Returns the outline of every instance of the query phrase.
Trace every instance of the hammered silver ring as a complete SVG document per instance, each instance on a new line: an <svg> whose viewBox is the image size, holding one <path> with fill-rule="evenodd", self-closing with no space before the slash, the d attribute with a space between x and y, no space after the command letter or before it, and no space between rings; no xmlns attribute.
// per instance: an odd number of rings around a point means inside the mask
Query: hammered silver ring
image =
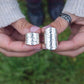
<svg viewBox="0 0 84 84"><path fill-rule="evenodd" d="M39 33L27 33L25 37L25 44L30 45L35 45L39 44Z"/></svg>
<svg viewBox="0 0 84 84"><path fill-rule="evenodd" d="M51 50L56 50L58 44L57 41L57 33L56 28L50 27L46 29L45 32L44 36L45 40L45 45L46 49Z"/></svg>

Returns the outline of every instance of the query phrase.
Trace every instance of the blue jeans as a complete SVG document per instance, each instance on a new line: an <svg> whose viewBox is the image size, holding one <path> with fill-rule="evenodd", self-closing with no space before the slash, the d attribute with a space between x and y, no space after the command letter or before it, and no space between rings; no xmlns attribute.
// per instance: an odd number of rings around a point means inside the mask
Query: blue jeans
<svg viewBox="0 0 84 84"><path fill-rule="evenodd" d="M27 0L28 3L39 3L43 0ZM65 0L46 0L49 1L50 3L61 2Z"/></svg>

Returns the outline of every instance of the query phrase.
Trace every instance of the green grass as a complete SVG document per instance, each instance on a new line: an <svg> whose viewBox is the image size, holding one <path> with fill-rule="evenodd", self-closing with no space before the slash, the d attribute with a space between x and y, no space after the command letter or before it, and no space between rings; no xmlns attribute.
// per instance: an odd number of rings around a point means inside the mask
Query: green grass
<svg viewBox="0 0 84 84"><path fill-rule="evenodd" d="M0 84L84 84L84 54L82 54L75 58L72 58L64 56L58 55L49 51L45 50L43 51L42 51L30 57L21 58L17 58L15 57L11 58L7 57L2 54L0 54ZM43 26L47 25L48 24L52 21L49 16L47 10L47 4L45 1L44 5L45 3L44 11L45 9L46 18ZM67 40L67 39L70 34L69 29L68 29L65 31L60 35L59 36L59 41L63 40ZM27 17L27 12L26 12L27 10L26 5L24 1L19 0L20 2L20 6L22 10L22 11Z"/></svg>

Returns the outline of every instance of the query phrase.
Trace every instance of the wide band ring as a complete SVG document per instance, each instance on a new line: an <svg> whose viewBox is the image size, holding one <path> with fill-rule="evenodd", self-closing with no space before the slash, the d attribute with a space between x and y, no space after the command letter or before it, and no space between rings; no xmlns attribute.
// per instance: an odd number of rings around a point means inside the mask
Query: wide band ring
<svg viewBox="0 0 84 84"><path fill-rule="evenodd" d="M56 50L58 44L57 41L57 33L56 28L50 27L46 29L45 30L45 34L44 35L45 41L45 45L46 49L51 50Z"/></svg>
<svg viewBox="0 0 84 84"><path fill-rule="evenodd" d="M25 37L25 44L30 45L35 45L39 44L39 33L27 33Z"/></svg>
<svg viewBox="0 0 84 84"><path fill-rule="evenodd" d="M70 24L71 24L72 20L71 16L67 14L63 13L59 16L64 19Z"/></svg>

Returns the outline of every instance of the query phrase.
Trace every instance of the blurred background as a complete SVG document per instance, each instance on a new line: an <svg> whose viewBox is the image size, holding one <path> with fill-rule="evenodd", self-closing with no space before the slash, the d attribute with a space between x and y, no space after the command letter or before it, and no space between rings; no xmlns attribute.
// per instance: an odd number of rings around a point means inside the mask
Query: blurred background
<svg viewBox="0 0 84 84"><path fill-rule="evenodd" d="M64 56L58 55L47 50L44 50L30 57L18 58L14 57L10 58L5 56L2 54L0 54L0 84L84 84L84 53L75 58L72 58ZM44 5L44 9L46 16L46 18L44 24L43 23L42 27L49 24L51 21L52 23L52 21L49 16L47 10L47 4L46 0L43 0ZM63 32L63 33L59 35L59 41L63 40L67 40L70 34L69 28L66 28L68 29ZM27 15L27 9L25 0L18 0L18 1L20 5L20 7L22 11L25 15L26 17ZM28 21L28 18L27 19Z"/></svg>

